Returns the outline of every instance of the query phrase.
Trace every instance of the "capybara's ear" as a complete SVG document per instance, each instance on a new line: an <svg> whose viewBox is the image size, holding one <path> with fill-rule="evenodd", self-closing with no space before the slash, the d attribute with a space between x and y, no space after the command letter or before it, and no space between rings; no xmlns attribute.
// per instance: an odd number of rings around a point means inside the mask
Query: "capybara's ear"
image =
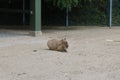
<svg viewBox="0 0 120 80"><path fill-rule="evenodd" d="M63 38L63 40L66 40L66 38Z"/></svg>
<svg viewBox="0 0 120 80"><path fill-rule="evenodd" d="M64 38L60 41L66 41L66 38Z"/></svg>

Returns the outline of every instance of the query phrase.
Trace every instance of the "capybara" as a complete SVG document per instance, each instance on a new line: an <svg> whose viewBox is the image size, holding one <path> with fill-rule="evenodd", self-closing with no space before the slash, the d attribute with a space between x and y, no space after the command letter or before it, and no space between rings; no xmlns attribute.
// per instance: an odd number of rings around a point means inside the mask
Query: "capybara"
<svg viewBox="0 0 120 80"><path fill-rule="evenodd" d="M47 43L49 50L53 50L63 52L67 52L67 50L66 50L68 47L68 41L67 43L66 38L65 38L61 40L55 39L49 40Z"/></svg>

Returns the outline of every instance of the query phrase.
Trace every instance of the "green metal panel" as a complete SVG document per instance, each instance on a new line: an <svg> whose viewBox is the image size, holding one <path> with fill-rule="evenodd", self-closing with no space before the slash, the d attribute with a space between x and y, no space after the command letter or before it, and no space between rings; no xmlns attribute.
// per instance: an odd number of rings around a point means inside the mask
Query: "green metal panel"
<svg viewBox="0 0 120 80"><path fill-rule="evenodd" d="M41 0L30 0L30 8L31 12L29 13L31 13L30 18L30 29L33 31L41 31Z"/></svg>

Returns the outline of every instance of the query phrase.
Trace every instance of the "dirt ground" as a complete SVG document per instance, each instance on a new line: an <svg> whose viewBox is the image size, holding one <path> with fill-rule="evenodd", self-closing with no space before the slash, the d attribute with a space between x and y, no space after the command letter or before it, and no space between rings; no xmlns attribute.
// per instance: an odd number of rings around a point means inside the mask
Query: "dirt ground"
<svg viewBox="0 0 120 80"><path fill-rule="evenodd" d="M4 30L0 30L0 80L120 80L120 27L112 27L114 28L110 29L107 27L80 27L78 28L69 28L66 33L66 31L61 29L57 30L58 29L52 30L54 29L48 30L43 30L43 35L39 37L33 37L28 35L28 31L24 31ZM49 51L47 46L46 44L49 39L56 38L64 38L66 35L69 45L68 51L67 53L63 53L55 51Z"/></svg>

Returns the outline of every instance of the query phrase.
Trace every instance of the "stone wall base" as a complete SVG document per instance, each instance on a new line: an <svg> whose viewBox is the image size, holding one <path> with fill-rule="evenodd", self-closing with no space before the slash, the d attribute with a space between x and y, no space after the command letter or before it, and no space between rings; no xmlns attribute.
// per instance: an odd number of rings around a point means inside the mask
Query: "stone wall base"
<svg viewBox="0 0 120 80"><path fill-rule="evenodd" d="M42 36L42 32L40 31L30 31L30 35L35 37L39 37Z"/></svg>

